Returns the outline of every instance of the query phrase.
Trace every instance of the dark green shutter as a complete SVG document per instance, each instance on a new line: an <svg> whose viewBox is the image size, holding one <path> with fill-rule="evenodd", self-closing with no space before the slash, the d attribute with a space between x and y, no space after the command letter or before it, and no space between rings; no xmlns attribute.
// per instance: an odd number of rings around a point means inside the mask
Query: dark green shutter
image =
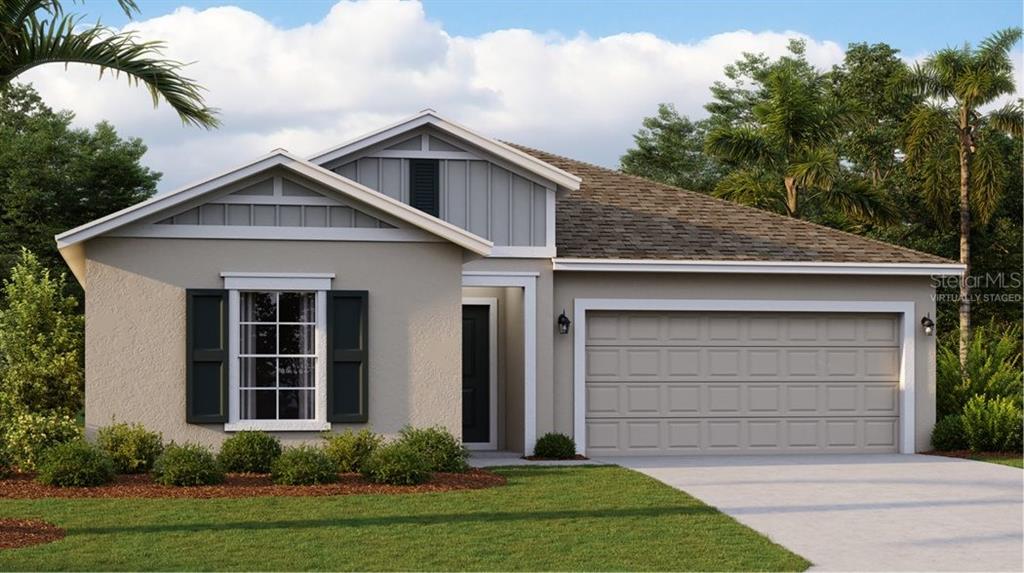
<svg viewBox="0 0 1024 573"><path fill-rule="evenodd" d="M228 295L226 290L208 290L188 289L186 293L187 302L186 317L187 324L186 419L188 423L202 424L228 422Z"/></svg>
<svg viewBox="0 0 1024 573"><path fill-rule="evenodd" d="M410 190L410 205L435 217L439 216L439 161L430 159L411 159L410 164L410 176L409 180Z"/></svg>
<svg viewBox="0 0 1024 573"><path fill-rule="evenodd" d="M332 422L351 423L368 421L368 291L329 291L327 306L327 344L328 348L327 377L328 420Z"/></svg>

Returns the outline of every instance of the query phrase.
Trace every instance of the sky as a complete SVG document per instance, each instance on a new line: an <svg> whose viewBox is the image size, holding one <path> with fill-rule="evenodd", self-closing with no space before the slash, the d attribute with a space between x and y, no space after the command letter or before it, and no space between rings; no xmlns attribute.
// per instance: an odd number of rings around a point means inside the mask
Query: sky
<svg viewBox="0 0 1024 573"><path fill-rule="evenodd" d="M144 40L165 40L167 56L191 63L185 72L208 88L208 102L221 110L222 128L210 131L184 126L165 103L154 110L147 92L115 77L98 80L95 68L53 65L33 69L18 79L32 82L52 107L73 110L81 127L109 120L124 137L141 137L150 148L143 162L164 174L159 189L167 191L226 170L278 147L306 156L428 108L487 135L614 167L642 121L666 101L693 118L703 117L711 83L722 78L722 68L748 52L782 55L790 37L806 40L808 59L823 70L841 62L849 42L887 42L912 62L939 48L977 42L995 30L1023 24L1024 6L1018 1L728 1L567 1L483 2L432 0L421 2L277 1L139 0L143 13L129 21L112 0L74 3L72 10L116 28L133 30ZM1018 43L1014 55L1021 86L1022 48Z"/></svg>

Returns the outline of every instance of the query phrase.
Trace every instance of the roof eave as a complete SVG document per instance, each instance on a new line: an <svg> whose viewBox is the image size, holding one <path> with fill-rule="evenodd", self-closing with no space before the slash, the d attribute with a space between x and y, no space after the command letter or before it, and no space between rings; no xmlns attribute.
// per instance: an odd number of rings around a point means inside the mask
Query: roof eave
<svg viewBox="0 0 1024 573"><path fill-rule="evenodd" d="M967 267L958 263L886 263L852 262L781 261L679 260L557 258L553 260L553 271L601 272L703 273L842 275L897 276L961 276Z"/></svg>

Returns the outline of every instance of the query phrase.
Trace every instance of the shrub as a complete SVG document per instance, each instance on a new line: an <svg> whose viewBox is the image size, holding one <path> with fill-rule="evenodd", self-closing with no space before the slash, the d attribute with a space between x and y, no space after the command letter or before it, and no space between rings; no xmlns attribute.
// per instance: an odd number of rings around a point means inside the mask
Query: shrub
<svg viewBox="0 0 1024 573"><path fill-rule="evenodd" d="M347 430L339 434L324 433L323 437L326 441L325 452L335 465L338 472L359 472L365 462L374 451L383 444L383 437L365 428L357 432Z"/></svg>
<svg viewBox="0 0 1024 573"><path fill-rule="evenodd" d="M38 463L37 480L43 484L64 487L81 487L101 485L110 481L115 473L114 463L104 450L82 439L78 439L73 441L57 444L46 450L42 455Z"/></svg>
<svg viewBox="0 0 1024 573"><path fill-rule="evenodd" d="M312 446L303 445L285 449L272 466L272 478L275 483L283 485L310 485L335 482L337 478L337 469L332 461L323 450Z"/></svg>
<svg viewBox="0 0 1024 573"><path fill-rule="evenodd" d="M400 433L400 441L407 445L426 461L427 472L463 472L468 470L468 452L461 442L445 429L439 426L417 429L407 425Z"/></svg>
<svg viewBox="0 0 1024 573"><path fill-rule="evenodd" d="M9 455L14 465L23 471L35 470L37 462L44 451L55 445L71 441L82 437L81 429L73 418L61 415L51 414L20 413L16 415L5 425L3 438L7 445Z"/></svg>
<svg viewBox="0 0 1024 573"><path fill-rule="evenodd" d="M116 470L121 473L144 473L152 469L154 463L163 450L162 435L158 433L148 431L140 424L131 424L121 423L101 428L98 433L97 440L98 446L107 453L113 462Z"/></svg>
<svg viewBox="0 0 1024 573"><path fill-rule="evenodd" d="M937 353L937 414L940 419L946 416L962 413L967 401L977 394L989 398L1008 397L1014 400L1018 406L1022 406L1022 385L1024 381L1024 372L1021 367L1022 357L1021 343L1022 331L1020 324L1006 324L993 321L978 327L974 330L968 349L967 361L962 372L959 361L958 334L955 330L941 340Z"/></svg>
<svg viewBox="0 0 1024 573"><path fill-rule="evenodd" d="M240 431L223 442L219 455L219 461L226 471L234 472L267 473L271 471L272 464L283 453L279 439L261 431Z"/></svg>
<svg viewBox="0 0 1024 573"><path fill-rule="evenodd" d="M962 417L964 433L968 447L973 451L1008 451L1020 452L1022 448L1022 433L1024 433L1022 410L1013 398L1006 397L988 398L979 395L970 399L965 406Z"/></svg>
<svg viewBox="0 0 1024 573"><path fill-rule="evenodd" d="M224 472L216 458L207 447L196 444L184 444L180 445L171 443L156 460L153 469L154 480L158 483L166 485L183 486L210 485L224 482Z"/></svg>
<svg viewBox="0 0 1024 573"><path fill-rule="evenodd" d="M964 432L962 417L959 415L951 415L943 418L937 422L933 429L931 437L932 448L941 451L954 451L967 449L967 444Z"/></svg>
<svg viewBox="0 0 1024 573"><path fill-rule="evenodd" d="M425 482L430 476L430 467L428 459L417 449L407 441L402 440L389 444L383 445L376 449L363 465L361 473L370 480L374 482L395 485L413 485Z"/></svg>
<svg viewBox="0 0 1024 573"><path fill-rule="evenodd" d="M576 446L572 438L560 433L547 433L537 440L534 449L534 456L542 458L555 459L570 459L576 456Z"/></svg>
<svg viewBox="0 0 1024 573"><path fill-rule="evenodd" d="M10 476L13 471L14 463L5 443L0 439L0 479Z"/></svg>

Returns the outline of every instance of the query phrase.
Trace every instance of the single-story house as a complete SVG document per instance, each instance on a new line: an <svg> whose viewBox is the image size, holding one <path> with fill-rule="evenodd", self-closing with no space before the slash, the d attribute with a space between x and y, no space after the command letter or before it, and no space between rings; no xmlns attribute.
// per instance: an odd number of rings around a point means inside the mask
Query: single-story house
<svg viewBox="0 0 1024 573"><path fill-rule="evenodd" d="M140 422L170 440L217 444L233 431L262 428L290 441L314 439L320 431L367 427L391 435L406 425L446 427L470 447L530 453L537 437L548 432L568 433L586 455L911 452L926 450L935 417L935 339L921 321L935 315L933 276L959 274L964 267L945 259L665 185L545 152L496 141L428 111L305 159L280 149L195 184L156 197L56 236L59 250L86 293L86 424L88 432L113 422Z"/></svg>

